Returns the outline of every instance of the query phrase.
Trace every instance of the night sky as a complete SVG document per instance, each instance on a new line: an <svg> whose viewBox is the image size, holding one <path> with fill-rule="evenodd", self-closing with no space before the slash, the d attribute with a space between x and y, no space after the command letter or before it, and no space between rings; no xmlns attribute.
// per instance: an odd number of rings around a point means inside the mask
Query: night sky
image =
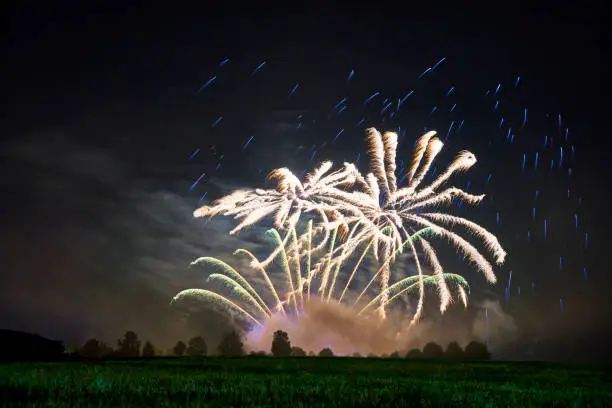
<svg viewBox="0 0 612 408"><path fill-rule="evenodd" d="M207 309L188 315L167 305L174 294L184 288L205 286L205 275L187 272L187 264L200 255L228 256L238 246L261 247L258 227L237 237L226 236L234 221L222 218L209 222L192 219L192 209L236 187L263 187L268 170L285 165L298 174L324 159L353 162L362 151L359 168L366 172L364 125L406 131L398 152L406 160L424 127L438 130L445 144L441 167L459 150L468 149L478 156L478 165L453 183L489 197L478 209L455 208L495 232L509 253L507 264L497 270L498 283L491 287L475 271L460 269L471 281L473 305L495 302L514 325L496 352L502 358L597 360L609 357L611 279L604 255L610 208L609 113L609 32L604 29L603 14L582 1L572 9L514 7L490 11L447 10L437 14L408 16L345 13L336 17L290 16L260 10L250 18L207 13L118 7L14 8L9 17L9 34L2 39L3 94L6 100L2 114L2 159L0 327L40 333L76 346L91 336L113 343L128 328L166 349L190 334L203 334L212 343L231 325L223 315ZM458 307L442 319L430 316L438 325L472 325L474 313ZM441 252L442 262L462 269L462 263L452 251ZM413 90L399 110L396 102Z"/></svg>

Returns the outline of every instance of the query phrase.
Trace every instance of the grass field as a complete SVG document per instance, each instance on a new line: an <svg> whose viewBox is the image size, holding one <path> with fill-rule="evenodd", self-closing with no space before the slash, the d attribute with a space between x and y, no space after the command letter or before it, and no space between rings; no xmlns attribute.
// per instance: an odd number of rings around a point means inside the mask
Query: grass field
<svg viewBox="0 0 612 408"><path fill-rule="evenodd" d="M287 408L310 407L477 407L612 407L612 370L608 368L567 366L538 363L507 363L497 362L475 363L419 361L399 359L347 358L292 358L249 357L240 359L198 358L121 361L45 363L17 363L0 365L0 406L125 407L283 407Z"/></svg>

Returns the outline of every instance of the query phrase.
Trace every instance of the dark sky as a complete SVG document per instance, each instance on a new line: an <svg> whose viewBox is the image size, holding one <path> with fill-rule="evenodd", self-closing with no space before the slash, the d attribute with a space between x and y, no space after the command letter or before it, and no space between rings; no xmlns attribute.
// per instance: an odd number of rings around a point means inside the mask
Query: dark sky
<svg viewBox="0 0 612 408"><path fill-rule="evenodd" d="M486 290L483 278L472 274L474 297L497 299L516 323L517 331L504 350L508 357L593 359L592 351L610 340L609 295L611 280L603 255L609 223L610 178L608 122L610 33L604 29L603 14L583 1L571 7L515 7L488 11L455 9L403 16L379 11L322 16L315 12L298 17L260 10L250 17L192 13L182 10L112 7L15 7L9 15L2 57L4 93L2 163L0 327L31 331L77 344L91 335L112 340L131 327L165 347L188 334L205 332L214 341L224 319L209 312L186 319L166 304L179 289L202 285L203 279L186 274L186 264L206 252L229 253L242 241L224 236L231 227L229 219L207 224L192 222L191 213L205 191L207 200L234 186L262 186L266 170L287 164L298 173L311 166L309 147L326 141L327 147L318 149L318 159L351 160L363 149L361 129L354 126L366 109L355 103L340 118L330 114L339 99L363 100L375 91L394 99L416 89L399 116L384 123L367 113L367 123L407 129L407 141L417 137L425 125L445 134L451 121L465 120L465 126L445 143L448 155L465 148L477 153L479 165L457 183L471 182L475 191L484 190L490 197L477 221L496 232L509 250L509 262L498 272L499 284ZM506 141L498 124L500 115L515 126L516 142ZM418 75L444 56L445 62L417 82ZM555 138L554 150L541 148L544 135ZM298 112L307 118L302 132L294 129ZM520 131L523 108L529 107L528 126ZM559 145L566 147L565 160L558 168ZM543 219L550 223L546 241L541 232ZM330 143L340 127L347 130L335 144ZM208 175L194 189L189 188L202 172ZM200 87L214 75L217 80L199 93ZM542 155L539 167L533 166L535 151ZM353 68L356 73L349 88L346 77ZM527 170L521 170L522 154L527 154ZM512 283L506 296L509 270L513 270ZM254 75L250 73L265 60L267 65ZM287 96L296 83L301 85L292 98ZM557 127L558 112L563 116L563 130ZM241 148L251 135L256 136L242 153ZM202 151L191 161L188 156L198 147ZM570 137L564 141L564 127L570 127ZM410 141L399 148L407 156ZM493 94L498 83L504 84L498 96ZM241 237L256 246L255 236ZM219 116L224 116L219 126L210 127ZM445 100L450 85L457 90ZM573 214L580 216L576 231ZM542 193L534 203L535 189Z"/></svg>

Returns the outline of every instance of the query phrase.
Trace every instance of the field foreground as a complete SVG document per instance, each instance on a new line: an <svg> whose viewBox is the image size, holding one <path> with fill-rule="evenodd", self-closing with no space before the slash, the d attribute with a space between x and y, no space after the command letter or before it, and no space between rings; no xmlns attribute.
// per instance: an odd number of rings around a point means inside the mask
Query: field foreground
<svg viewBox="0 0 612 408"><path fill-rule="evenodd" d="M421 361L398 359L352 358L294 358L248 357L239 359L193 358L95 362L25 363L0 365L0 406L125 407L283 407L287 408L310 407L483 407L612 407L612 369L599 367L584 367L539 363L506 363L498 362L476 363Z"/></svg>

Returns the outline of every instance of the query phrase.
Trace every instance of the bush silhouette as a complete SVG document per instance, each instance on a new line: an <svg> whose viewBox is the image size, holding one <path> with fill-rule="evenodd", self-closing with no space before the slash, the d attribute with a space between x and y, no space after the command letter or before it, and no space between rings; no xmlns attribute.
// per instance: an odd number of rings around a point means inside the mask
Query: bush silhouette
<svg viewBox="0 0 612 408"><path fill-rule="evenodd" d="M155 356L155 348L148 340L144 345L142 351L142 357L146 358L150 358Z"/></svg>
<svg viewBox="0 0 612 408"><path fill-rule="evenodd" d="M128 331L124 334L123 338L118 340L118 348L115 354L119 357L128 357L130 358L139 357L141 344L137 334L133 331Z"/></svg>
<svg viewBox="0 0 612 408"><path fill-rule="evenodd" d="M433 359L441 358L444 354L443 350L441 346L434 342L428 342L424 347L422 353L424 358Z"/></svg>
<svg viewBox="0 0 612 408"><path fill-rule="evenodd" d="M488 352L486 344L480 343L481 342L472 341L466 346L465 351L465 358L471 360L490 360L492 355Z"/></svg>
<svg viewBox="0 0 612 408"><path fill-rule="evenodd" d="M0 361L54 361L66 358L65 352L65 348L62 342L51 340L35 334L17 331L0 329L0 357Z"/></svg>
<svg viewBox="0 0 612 408"><path fill-rule="evenodd" d="M188 346L186 351L187 355L192 356L205 356L207 353L207 345L204 339L200 336L196 336L189 340Z"/></svg>
<svg viewBox="0 0 612 408"><path fill-rule="evenodd" d="M291 356L296 357L306 357L306 351L299 347L292 347L291 352Z"/></svg>
<svg viewBox="0 0 612 408"><path fill-rule="evenodd" d="M455 360L459 360L464 358L464 352L457 342L453 342L449 343L445 352L445 357L449 359Z"/></svg>
<svg viewBox="0 0 612 408"><path fill-rule="evenodd" d="M333 351L330 348L326 347L321 350L318 355L320 357L333 357L334 355Z"/></svg>
<svg viewBox="0 0 612 408"><path fill-rule="evenodd" d="M291 344L287 333L280 330L274 331L273 338L271 348L271 352L273 356L278 357L287 357L291 355Z"/></svg>
<svg viewBox="0 0 612 408"><path fill-rule="evenodd" d="M411 359L421 359L423 358L423 354L421 350L417 348L411 350L406 354L406 358Z"/></svg>
<svg viewBox="0 0 612 408"><path fill-rule="evenodd" d="M180 341L179 340L173 348L173 351L174 355L180 357L184 355L187 348L187 347L184 342Z"/></svg>
<svg viewBox="0 0 612 408"><path fill-rule="evenodd" d="M389 358L399 358L400 356L399 357L399 352L396 351L392 353L389 356Z"/></svg>
<svg viewBox="0 0 612 408"><path fill-rule="evenodd" d="M101 351L100 342L96 339L89 339L83 345L78 352L80 356L93 359L101 357Z"/></svg>
<svg viewBox="0 0 612 408"><path fill-rule="evenodd" d="M241 337L237 331L233 330L225 335L222 339L218 347L218 351L221 356L230 357L236 357L245 355L244 346Z"/></svg>
<svg viewBox="0 0 612 408"><path fill-rule="evenodd" d="M360 353L356 352L352 354L352 357L356 358L360 358L363 356Z"/></svg>

